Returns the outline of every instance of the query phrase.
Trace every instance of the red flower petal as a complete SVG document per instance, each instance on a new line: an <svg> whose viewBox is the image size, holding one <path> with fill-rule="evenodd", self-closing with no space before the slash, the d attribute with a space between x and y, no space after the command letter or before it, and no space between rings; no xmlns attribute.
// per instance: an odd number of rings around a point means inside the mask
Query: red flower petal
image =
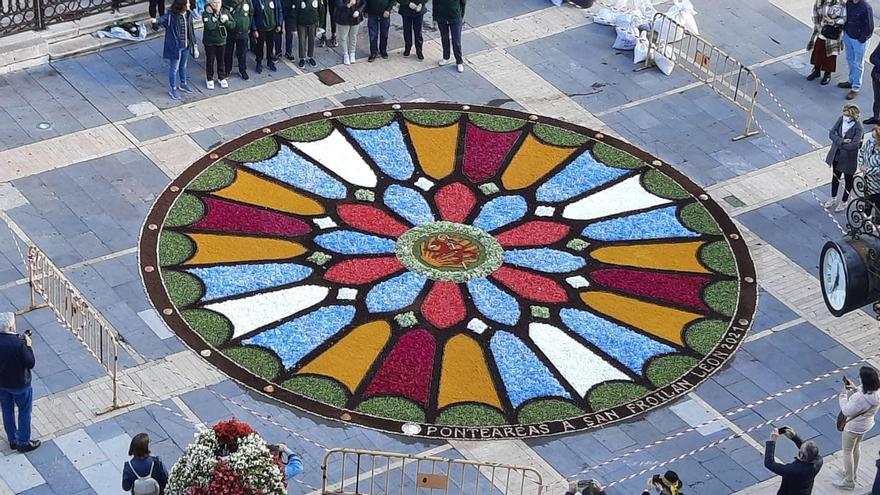
<svg viewBox="0 0 880 495"><path fill-rule="evenodd" d="M433 337L427 330L419 329L408 332L401 337L381 366L365 392L365 396L386 395L398 394L409 398L425 406L427 405L430 384L432 376L435 347L435 341Z"/></svg>
<svg viewBox="0 0 880 495"><path fill-rule="evenodd" d="M427 321L436 327L443 329L448 328L464 320L466 316L466 310L463 297L457 284L449 282L436 281L423 302L421 310Z"/></svg>
<svg viewBox="0 0 880 495"><path fill-rule="evenodd" d="M463 184L459 183L453 183L445 186L438 190L435 196L435 203L443 219L452 222L462 222L466 219L476 202L475 196L471 190Z"/></svg>
<svg viewBox="0 0 880 495"><path fill-rule="evenodd" d="M504 247L523 246L543 246L555 243L567 236L571 228L566 225L548 221L530 221L506 231L496 236L496 240Z"/></svg>
<svg viewBox="0 0 880 495"><path fill-rule="evenodd" d="M346 284L359 285L366 284L392 274L403 269L403 266L396 257L382 257L378 258L356 258L342 261L333 266L324 274L324 278L329 281Z"/></svg>
<svg viewBox="0 0 880 495"><path fill-rule="evenodd" d="M502 266L492 274L492 277L500 282L521 296L528 299L539 302L552 303L562 303L568 300L566 292L564 288L553 280L549 278L506 266Z"/></svg>
<svg viewBox="0 0 880 495"><path fill-rule="evenodd" d="M712 280L710 277L691 274L678 274L651 272L627 269L603 269L592 273L591 277L597 282L609 288L634 295L653 298L703 311L708 309L703 301L701 296L703 288Z"/></svg>
<svg viewBox="0 0 880 495"><path fill-rule="evenodd" d="M463 173L471 180L475 182L482 182L494 176L497 172L513 145L521 134L520 130L509 132L495 132L482 129L472 124L468 124L465 142L465 150L463 164Z"/></svg>
<svg viewBox="0 0 880 495"><path fill-rule="evenodd" d="M236 203L206 196L203 200L207 208L207 215L191 226L196 229L234 233L259 234L285 236L294 236L304 234L311 230L308 224L292 216L279 212Z"/></svg>
<svg viewBox="0 0 880 495"><path fill-rule="evenodd" d="M340 217L344 222L357 229L368 232L386 236L397 237L401 235L409 228L378 208L369 205L355 204L344 204L338 206L337 210Z"/></svg>

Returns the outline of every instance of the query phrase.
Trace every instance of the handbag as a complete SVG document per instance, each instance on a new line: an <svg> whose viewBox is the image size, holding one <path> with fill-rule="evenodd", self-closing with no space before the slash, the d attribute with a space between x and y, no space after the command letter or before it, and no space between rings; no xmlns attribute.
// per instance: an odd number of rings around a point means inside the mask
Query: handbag
<svg viewBox="0 0 880 495"><path fill-rule="evenodd" d="M838 40L842 32L842 28L838 26L830 25L824 25L821 30L821 33L824 38L828 40Z"/></svg>
<svg viewBox="0 0 880 495"><path fill-rule="evenodd" d="M838 413L836 420L836 427L838 432L843 432L845 427L848 422L861 416L869 412L872 408L869 404L869 407L864 411L850 418L847 417L842 411Z"/></svg>

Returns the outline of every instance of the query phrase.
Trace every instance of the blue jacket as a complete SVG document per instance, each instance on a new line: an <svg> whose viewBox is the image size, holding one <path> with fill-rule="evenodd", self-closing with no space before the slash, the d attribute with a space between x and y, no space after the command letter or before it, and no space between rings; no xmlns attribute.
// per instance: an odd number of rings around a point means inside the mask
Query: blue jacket
<svg viewBox="0 0 880 495"><path fill-rule="evenodd" d="M765 454L764 463L766 468L772 472L782 477L782 482L777 495L811 495L815 478L824 463L821 455L811 462L807 462L797 459L790 463L785 465L775 462L775 441L766 441L765 446ZM796 436L793 440L799 449L802 442Z"/></svg>
<svg viewBox="0 0 880 495"><path fill-rule="evenodd" d="M193 26L193 16L198 15L192 11L188 11L184 14L186 21L186 45L181 44L181 37L180 28L178 20L178 14L168 11L158 19L158 24L162 26L165 30L163 58L170 60L178 60L180 49L187 48L192 51L197 41Z"/></svg>
<svg viewBox="0 0 880 495"><path fill-rule="evenodd" d="M845 26L845 32L850 38L855 39L864 44L871 36L874 30L873 11L867 0L862 0L857 4L850 0L846 4L846 12L847 16Z"/></svg>
<svg viewBox="0 0 880 495"><path fill-rule="evenodd" d="M297 455L288 447L285 451L287 459L287 464L285 464L285 468L284 479L285 481L290 479L302 472L303 468L303 464L301 458Z"/></svg>
<svg viewBox="0 0 880 495"><path fill-rule="evenodd" d="M128 492L132 490L134 482L139 476L145 477L149 475L158 482L160 489L163 493L168 481L168 474L161 460L155 456L151 456L146 458L138 458L134 457L128 462L124 464L122 476L122 487L123 491ZM152 463L152 472L150 471ZM135 472L131 471L133 467Z"/></svg>
<svg viewBox="0 0 880 495"><path fill-rule="evenodd" d="M30 347L26 346L23 338L16 334L0 333L0 388L21 389L31 385L31 370L35 364L34 352Z"/></svg>

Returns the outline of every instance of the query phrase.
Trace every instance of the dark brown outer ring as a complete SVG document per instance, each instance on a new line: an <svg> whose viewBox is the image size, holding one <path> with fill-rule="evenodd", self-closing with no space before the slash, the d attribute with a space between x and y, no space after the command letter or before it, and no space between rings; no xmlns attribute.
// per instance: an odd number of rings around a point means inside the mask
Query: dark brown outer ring
<svg viewBox="0 0 880 495"><path fill-rule="evenodd" d="M597 137L598 131L555 119L502 108L446 103L401 103L355 106L333 109L329 118L320 112L298 117L253 131L212 150L170 182L154 203L142 227L139 245L139 269L148 296L165 322L184 343L197 353L207 349L212 353L205 359L224 373L246 387L265 396L324 418L400 435L406 422L368 415L355 411L341 409L291 392L253 374L211 347L185 322L170 300L162 281L158 260L158 243L160 228L150 229L151 224L161 227L170 208L189 183L216 160L209 157L214 153L222 157L243 146L276 131L313 121L354 114L384 111L431 110L482 113L528 120L572 131L590 137L635 156L650 165L656 160L663 164L658 169L674 180L703 205L713 216L731 247L736 261L739 281L739 299L726 333L719 342L726 340L733 349L719 366L705 363L712 355L712 351L684 376L692 385L684 391L671 384L654 391L649 396L670 396L656 404L631 412L629 407L648 396L607 410L588 414L582 417L536 424L495 427L443 427L433 424L419 424L421 432L415 437L473 439L532 438L593 429L634 418L658 407L668 404L694 389L724 366L744 340L756 310L758 291L754 264L742 235L726 212L700 187L667 163L630 144L609 136ZM695 373L701 364L714 368L704 376ZM263 389L271 384L275 391L268 393ZM594 424L588 426L586 418L592 418ZM154 268L150 273L144 270L147 265ZM700 194L706 194L707 200L699 199ZM748 324L738 325L739 320L746 320ZM171 309L171 315L163 313L165 309ZM341 415L348 415L350 419L342 420ZM744 282L749 276L754 282ZM171 187L179 188L175 193Z"/></svg>

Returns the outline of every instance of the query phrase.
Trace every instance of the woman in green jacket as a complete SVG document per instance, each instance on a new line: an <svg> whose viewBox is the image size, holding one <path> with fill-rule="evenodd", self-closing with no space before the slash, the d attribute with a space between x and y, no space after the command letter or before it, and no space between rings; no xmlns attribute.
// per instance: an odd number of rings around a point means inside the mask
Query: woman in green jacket
<svg viewBox="0 0 880 495"><path fill-rule="evenodd" d="M216 65L220 88L228 88L227 75L224 59L225 48L228 34L227 29L234 29L234 21L230 15L228 10L222 7L221 0L210 0L206 6L202 16L203 24L203 40L206 58L206 85L209 90L214 90L214 66Z"/></svg>
<svg viewBox="0 0 880 495"><path fill-rule="evenodd" d="M461 40L461 35L463 19L465 12L466 0L433 0L433 4L434 12L433 17L441 33L441 41L443 52L443 58L439 63L440 67L450 63L450 40L451 43L457 69L460 73L464 71L464 64L462 55Z"/></svg>
<svg viewBox="0 0 880 495"><path fill-rule="evenodd" d="M312 67L316 67L317 64L314 58L315 38L317 26L319 19L319 13L322 12L322 5L325 0L294 0L294 10L297 26L298 48L298 54L300 59L297 65L301 68L305 67L306 61Z"/></svg>

